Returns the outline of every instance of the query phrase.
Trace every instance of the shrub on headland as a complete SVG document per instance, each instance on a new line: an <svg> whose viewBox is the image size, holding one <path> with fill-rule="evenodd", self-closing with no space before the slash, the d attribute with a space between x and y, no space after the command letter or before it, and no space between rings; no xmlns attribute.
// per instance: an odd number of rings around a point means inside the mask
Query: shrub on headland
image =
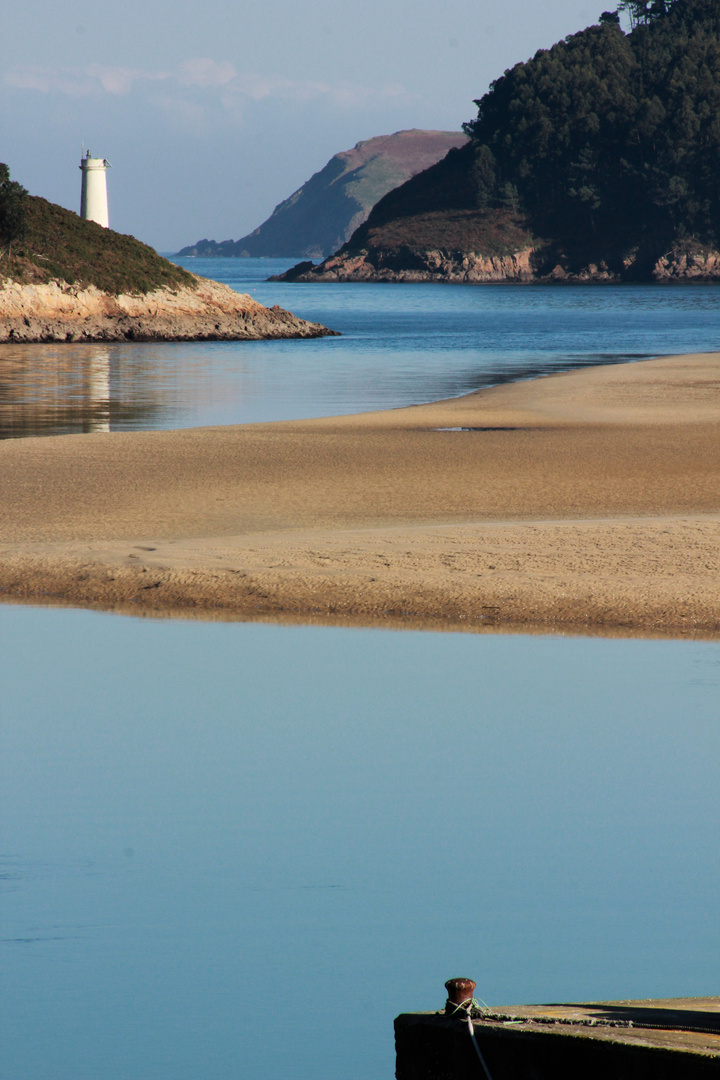
<svg viewBox="0 0 720 1080"><path fill-rule="evenodd" d="M11 254L13 241L23 240L27 232L27 190L18 183L11 180L9 167L4 163L0 163L0 248L5 249Z"/></svg>

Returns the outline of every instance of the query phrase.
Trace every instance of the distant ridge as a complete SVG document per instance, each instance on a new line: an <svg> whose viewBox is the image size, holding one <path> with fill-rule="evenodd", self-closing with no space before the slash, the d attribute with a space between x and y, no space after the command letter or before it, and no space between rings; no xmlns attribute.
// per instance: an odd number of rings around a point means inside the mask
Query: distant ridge
<svg viewBox="0 0 720 1080"><path fill-rule="evenodd" d="M354 148L337 154L299 189L277 206L270 217L254 231L238 240L218 242L205 239L182 249L178 254L182 256L219 257L289 257L322 258L340 248L367 218L373 206L387 193L440 160L453 148L464 146L468 137L461 132L411 129L358 142Z"/></svg>

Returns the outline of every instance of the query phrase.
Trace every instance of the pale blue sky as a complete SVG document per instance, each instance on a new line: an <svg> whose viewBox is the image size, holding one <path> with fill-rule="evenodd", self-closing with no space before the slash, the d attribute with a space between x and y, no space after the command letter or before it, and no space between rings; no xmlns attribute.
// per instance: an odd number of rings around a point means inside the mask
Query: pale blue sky
<svg viewBox="0 0 720 1080"><path fill-rule="evenodd" d="M111 226L168 251L203 237L236 238L256 227L276 206L335 153L369 137L411 127L456 129L476 112L472 103L507 66L596 20L608 3L596 0L431 0L256 0L255 4L236 0L127 0L123 5L86 0L28 0L5 8L0 53L2 92L0 159L9 163L13 176L34 192L75 210L79 206L81 142L114 165L109 177Z"/></svg>

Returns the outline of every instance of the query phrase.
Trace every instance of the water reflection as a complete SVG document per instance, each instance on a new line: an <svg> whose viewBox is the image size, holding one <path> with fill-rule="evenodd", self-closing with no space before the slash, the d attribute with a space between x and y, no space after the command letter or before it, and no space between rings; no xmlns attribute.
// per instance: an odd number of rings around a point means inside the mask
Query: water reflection
<svg viewBox="0 0 720 1080"><path fill-rule="evenodd" d="M121 347L99 344L44 344L32 346L3 346L0 350L0 438L95 432L121 428L154 426L162 410L160 400L153 387L152 366L135 355L130 365L133 375L129 378Z"/></svg>
<svg viewBox="0 0 720 1080"><path fill-rule="evenodd" d="M107 348L98 348L97 353L90 356L88 366L88 417L86 430L91 432L102 431L110 431L110 357Z"/></svg>

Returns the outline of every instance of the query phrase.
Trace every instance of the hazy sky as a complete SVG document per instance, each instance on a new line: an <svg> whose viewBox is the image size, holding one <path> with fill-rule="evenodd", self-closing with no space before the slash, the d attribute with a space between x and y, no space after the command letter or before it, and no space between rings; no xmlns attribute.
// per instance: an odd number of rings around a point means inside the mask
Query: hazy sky
<svg viewBox="0 0 720 1080"><path fill-rule="evenodd" d="M111 226L169 252L200 238L236 239L261 223L275 207L335 153L369 137L412 127L456 129L477 112L472 103L510 65L595 20L614 0L358 0L126 0L122 5L104 0L27 0L4 7L0 60L2 87L0 158L31 192L79 210L81 144L113 163L108 175Z"/></svg>

